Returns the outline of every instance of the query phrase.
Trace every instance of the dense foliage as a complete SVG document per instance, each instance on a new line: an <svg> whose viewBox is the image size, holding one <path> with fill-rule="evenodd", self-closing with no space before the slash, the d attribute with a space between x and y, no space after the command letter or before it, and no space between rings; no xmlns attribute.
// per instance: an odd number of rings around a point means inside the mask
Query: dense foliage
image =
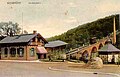
<svg viewBox="0 0 120 77"><path fill-rule="evenodd" d="M49 54L48 59L49 57L49 61L60 60L64 60L62 61L66 60L66 55L64 50L61 51L57 50L53 50L55 51L50 51Z"/></svg>
<svg viewBox="0 0 120 77"><path fill-rule="evenodd" d="M105 37L111 33L113 32L113 17L115 16L116 20L116 29L118 29L119 21L119 15L110 15L112 16L110 16L96 20L96 21L88 23L81 25L80 25L77 27L73 29L69 30L66 32L60 35L49 38L48 41L59 40L65 41L66 42L70 44L71 45L67 48L74 48L79 47L83 45L88 45L89 43L89 39L93 37L97 37L97 39L99 39Z"/></svg>
<svg viewBox="0 0 120 77"><path fill-rule="evenodd" d="M11 22L1 22L0 25L0 35L10 35L10 31L11 32L15 34L20 34L21 28L20 29L19 24L15 23L14 23L10 21Z"/></svg>

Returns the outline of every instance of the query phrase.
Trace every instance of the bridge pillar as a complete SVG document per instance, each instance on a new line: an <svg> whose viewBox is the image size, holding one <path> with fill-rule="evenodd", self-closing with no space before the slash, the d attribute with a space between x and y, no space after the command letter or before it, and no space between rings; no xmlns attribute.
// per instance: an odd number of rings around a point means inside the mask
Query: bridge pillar
<svg viewBox="0 0 120 77"><path fill-rule="evenodd" d="M70 55L67 55L67 59L70 60Z"/></svg>
<svg viewBox="0 0 120 77"><path fill-rule="evenodd" d="M91 51L90 59L91 58L93 58L97 56L97 48L95 47L93 47Z"/></svg>

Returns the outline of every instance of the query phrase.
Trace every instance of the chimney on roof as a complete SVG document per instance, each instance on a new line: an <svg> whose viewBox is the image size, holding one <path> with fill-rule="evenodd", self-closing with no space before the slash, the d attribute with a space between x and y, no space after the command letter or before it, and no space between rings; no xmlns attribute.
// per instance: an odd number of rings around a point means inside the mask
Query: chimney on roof
<svg viewBox="0 0 120 77"><path fill-rule="evenodd" d="M11 37L15 36L14 35L14 32L11 28L9 33L6 33Z"/></svg>
<svg viewBox="0 0 120 77"><path fill-rule="evenodd" d="M34 29L33 34L36 34L38 32L35 30Z"/></svg>

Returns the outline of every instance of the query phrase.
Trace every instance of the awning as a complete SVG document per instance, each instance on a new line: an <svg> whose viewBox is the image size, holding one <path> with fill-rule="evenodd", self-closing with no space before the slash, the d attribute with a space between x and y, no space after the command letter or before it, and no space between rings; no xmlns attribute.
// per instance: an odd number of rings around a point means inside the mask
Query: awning
<svg viewBox="0 0 120 77"><path fill-rule="evenodd" d="M37 47L37 53L44 54L48 53L47 52L47 50L43 47Z"/></svg>

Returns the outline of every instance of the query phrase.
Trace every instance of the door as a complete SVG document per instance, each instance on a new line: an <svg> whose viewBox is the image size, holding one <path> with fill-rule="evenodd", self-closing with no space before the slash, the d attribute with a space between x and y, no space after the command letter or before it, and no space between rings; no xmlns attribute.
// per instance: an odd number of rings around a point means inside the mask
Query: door
<svg viewBox="0 0 120 77"><path fill-rule="evenodd" d="M40 54L40 59L44 59L44 54Z"/></svg>
<svg viewBox="0 0 120 77"><path fill-rule="evenodd" d="M40 59L45 59L46 58L46 54L37 54L39 60Z"/></svg>

